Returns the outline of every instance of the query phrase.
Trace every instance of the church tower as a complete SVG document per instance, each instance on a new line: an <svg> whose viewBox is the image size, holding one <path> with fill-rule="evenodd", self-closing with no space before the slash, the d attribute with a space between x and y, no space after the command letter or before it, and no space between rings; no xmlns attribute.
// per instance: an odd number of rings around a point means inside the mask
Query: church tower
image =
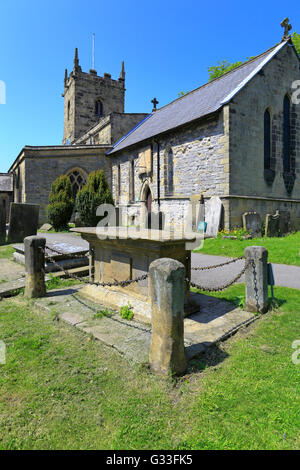
<svg viewBox="0 0 300 470"><path fill-rule="evenodd" d="M96 70L91 70L87 73L83 72L79 64L78 51L76 47L75 52L73 71L68 75L67 69L65 70L64 85L64 92L62 96L64 97L64 128L63 145L71 144L85 132L98 123L101 118L113 112L120 113L124 113L125 89L125 70L123 61L119 80L112 79L110 74L104 73L103 77L97 75Z"/></svg>

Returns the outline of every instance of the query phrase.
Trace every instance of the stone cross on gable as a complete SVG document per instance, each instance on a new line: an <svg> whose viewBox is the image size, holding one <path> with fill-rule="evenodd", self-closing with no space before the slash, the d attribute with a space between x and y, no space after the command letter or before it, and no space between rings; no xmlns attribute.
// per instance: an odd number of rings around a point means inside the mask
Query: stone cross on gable
<svg viewBox="0 0 300 470"><path fill-rule="evenodd" d="M284 29L284 34L282 39L287 39L289 36L289 32L292 28L292 26L293 25L289 24L289 18L285 18L281 23L281 27L285 28Z"/></svg>
<svg viewBox="0 0 300 470"><path fill-rule="evenodd" d="M153 108L152 112L156 111L157 110L156 107L158 103L159 105L159 103L155 97L151 102L153 104Z"/></svg>

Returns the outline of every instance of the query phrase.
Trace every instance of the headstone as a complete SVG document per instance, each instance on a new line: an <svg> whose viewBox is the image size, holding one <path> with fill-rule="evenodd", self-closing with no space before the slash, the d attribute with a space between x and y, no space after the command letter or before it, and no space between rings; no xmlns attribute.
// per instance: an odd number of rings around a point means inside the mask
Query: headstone
<svg viewBox="0 0 300 470"><path fill-rule="evenodd" d="M196 194L198 195L191 195L190 198L189 215L188 213L190 227L190 231L194 232L198 231L198 227L200 222L204 222L205 220L205 207L203 195L202 195Z"/></svg>
<svg viewBox="0 0 300 470"><path fill-rule="evenodd" d="M251 246L246 248L244 254L247 265L245 273L245 311L264 313L269 309L268 292L268 252L263 246Z"/></svg>
<svg viewBox="0 0 300 470"><path fill-rule="evenodd" d="M168 258L161 258L152 262L149 269L151 306L152 334L149 359L151 369L159 375L168 376L174 374L179 375L185 372L187 365L184 343L184 294L185 268L183 264L176 260Z"/></svg>
<svg viewBox="0 0 300 470"><path fill-rule="evenodd" d="M42 225L39 230L42 232L47 232L51 230L53 228L51 224L46 223Z"/></svg>
<svg viewBox="0 0 300 470"><path fill-rule="evenodd" d="M290 233L291 229L290 222L290 213L287 211L280 211L279 213L280 217L279 222L279 230L281 235L283 235L289 233Z"/></svg>
<svg viewBox="0 0 300 470"><path fill-rule="evenodd" d="M24 238L28 236L37 235L39 212L39 205L35 204L17 203L11 203L10 208L10 219L8 233L8 243L18 243L23 242Z"/></svg>
<svg viewBox="0 0 300 470"><path fill-rule="evenodd" d="M244 212L242 216L243 224L243 228L248 231L255 237L260 237L261 235L261 219L260 215L256 212Z"/></svg>
<svg viewBox="0 0 300 470"><path fill-rule="evenodd" d="M0 206L0 245L5 243L6 239L6 212L4 207L2 206Z"/></svg>
<svg viewBox="0 0 300 470"><path fill-rule="evenodd" d="M274 215L270 214L266 214L265 232L265 236L268 237L278 237L280 234L280 215L278 210Z"/></svg>
<svg viewBox="0 0 300 470"><path fill-rule="evenodd" d="M206 203L205 210L205 220L207 223L206 235L213 237L216 237L218 233L220 225L222 212L222 202L219 197L215 196L214 196L210 198L210 200Z"/></svg>

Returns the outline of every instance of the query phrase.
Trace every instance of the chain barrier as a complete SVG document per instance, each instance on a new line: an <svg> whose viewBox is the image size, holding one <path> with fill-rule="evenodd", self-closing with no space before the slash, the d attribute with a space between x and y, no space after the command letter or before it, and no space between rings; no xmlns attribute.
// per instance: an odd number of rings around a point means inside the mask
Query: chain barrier
<svg viewBox="0 0 300 470"><path fill-rule="evenodd" d="M59 264L57 262L54 258L48 253L44 255L57 267L59 271L64 272L67 277L72 278L84 283L102 287L125 287L133 283L139 282L148 279L148 273L130 280L117 281L117 280L112 281L108 282L97 282L95 281L91 282L70 272ZM190 286L204 291L213 292L221 291L231 286L245 273L248 264L247 262L243 268L237 276L227 284L217 287L212 287L202 286L193 282L189 279L185 279ZM220 267L231 264L244 259L242 255L241 257L215 265L204 267L196 267L191 270L203 271L202 270L212 269ZM61 255L64 254L57 250L46 245L44 249ZM72 255L77 258L82 258L86 257L86 255Z"/></svg>
<svg viewBox="0 0 300 470"><path fill-rule="evenodd" d="M205 291L210 292L214 292L221 291L229 287L234 284L237 280L241 278L241 277L245 272L249 264L252 264L252 262L247 261L246 260L245 265L238 275L234 276L236 277L228 283L224 285L217 287L212 287L202 286L193 282L191 282L189 281L191 287L192 287Z"/></svg>
<svg viewBox="0 0 300 470"><path fill-rule="evenodd" d="M137 277L131 280L130 279L126 280L119 281L115 280L110 282L94 282L96 281L91 282L73 273L70 273L70 271L58 264L54 257L49 254L44 253L46 257L57 267L59 271L63 272L67 277L75 279L86 284L88 284L103 287L125 287L133 283L139 282L148 279L148 273L139 277ZM43 250L50 250L59 254L65 254L51 248L46 245ZM78 256L77 254L76 258L80 257L82 258L86 256Z"/></svg>
<svg viewBox="0 0 300 470"><path fill-rule="evenodd" d="M244 256L243 256L236 258L216 265L211 265L204 267L192 267L191 269L196 271L200 271L212 269L218 268L223 266L231 264L243 259L244 259Z"/></svg>

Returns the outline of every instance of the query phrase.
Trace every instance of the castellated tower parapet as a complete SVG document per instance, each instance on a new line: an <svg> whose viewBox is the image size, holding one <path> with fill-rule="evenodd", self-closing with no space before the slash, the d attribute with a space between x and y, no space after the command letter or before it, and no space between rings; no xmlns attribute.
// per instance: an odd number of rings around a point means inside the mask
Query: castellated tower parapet
<svg viewBox="0 0 300 470"><path fill-rule="evenodd" d="M104 73L103 77L98 75L96 70L90 70L89 73L83 72L79 64L78 50L76 47L75 52L73 69L69 75L66 68L64 79L64 92L62 96L64 97L64 128L63 145L71 144L79 137L94 125L98 123L101 118L111 113L124 113L125 91L125 74L124 61L122 64L120 76L118 80L112 79L110 74Z"/></svg>

